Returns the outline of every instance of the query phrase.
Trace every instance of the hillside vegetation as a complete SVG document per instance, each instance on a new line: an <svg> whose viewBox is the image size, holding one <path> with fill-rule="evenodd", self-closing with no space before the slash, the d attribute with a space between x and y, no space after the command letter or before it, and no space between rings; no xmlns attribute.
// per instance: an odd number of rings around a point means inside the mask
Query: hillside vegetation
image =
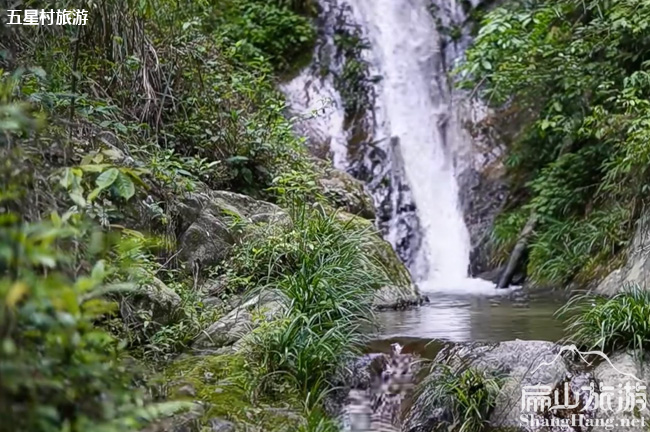
<svg viewBox="0 0 650 432"><path fill-rule="evenodd" d="M309 58L316 34L311 21L316 9L310 0L232 0L179 2L171 0L106 0L99 2L56 2L55 9L84 7L90 12L87 26L0 26L0 306L0 416L11 431L76 431L179 430L209 430L228 420L239 430L337 431L324 406L342 366L363 343L361 327L372 323L372 292L391 283L391 273L368 246L379 240L371 224L337 211L343 196L324 189L322 181L331 168L311 158L284 115L284 101L275 89L278 77L291 74ZM228 309L207 305L202 287L214 281L226 281L213 291L210 300L219 305L271 291L281 312L251 311L256 329L236 347L194 353L190 348ZM182 251L178 245L190 224L211 223L207 236L223 233L226 243ZM220 257L211 262L185 259L185 255L210 249ZM202 199L204 210L191 207Z"/></svg>
<svg viewBox="0 0 650 432"><path fill-rule="evenodd" d="M498 219L493 233L498 260L505 261L527 220L534 214L538 221L528 249L527 272L534 283L560 285L571 281L588 282L603 276L620 262L621 252L629 240L649 192L650 138L650 5L645 1L518 0L505 2L485 16L475 42L467 54L467 61L460 70L466 88L475 89L507 119L515 113L519 129L510 131L505 162L512 193L506 210Z"/></svg>

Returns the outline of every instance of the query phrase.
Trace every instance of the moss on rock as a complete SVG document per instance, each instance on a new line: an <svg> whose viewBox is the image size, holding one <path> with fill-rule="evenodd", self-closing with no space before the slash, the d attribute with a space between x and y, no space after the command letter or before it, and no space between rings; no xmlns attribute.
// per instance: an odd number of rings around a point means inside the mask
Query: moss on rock
<svg viewBox="0 0 650 432"><path fill-rule="evenodd" d="M186 356L171 364L159 378L168 386L168 396L175 399L195 401L203 405L204 409L199 421L202 426L208 426L214 418L224 419L234 424L237 431L296 431L301 421L299 400L293 395L284 393L282 400L272 400L267 397L261 397L258 393L259 379L252 373L243 356L237 355L206 355L204 356Z"/></svg>

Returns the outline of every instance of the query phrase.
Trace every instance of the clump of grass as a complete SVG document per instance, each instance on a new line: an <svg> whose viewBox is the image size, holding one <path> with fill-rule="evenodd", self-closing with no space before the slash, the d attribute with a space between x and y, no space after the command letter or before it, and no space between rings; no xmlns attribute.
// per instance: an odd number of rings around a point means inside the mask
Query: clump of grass
<svg viewBox="0 0 650 432"><path fill-rule="evenodd" d="M481 432L489 425L488 418L493 409L501 387L501 380L488 371L470 366L454 367L444 364L435 364L430 373L417 388L415 403L411 411L411 416L415 416L430 424L422 425L426 430L452 432Z"/></svg>
<svg viewBox="0 0 650 432"><path fill-rule="evenodd" d="M305 406L309 411L320 405L324 396L333 386L332 379L336 371L345 360L357 354L365 339L362 327L373 323L372 298L376 289L386 283L385 270L365 252L363 246L369 241L370 231L353 227L337 218L337 214L329 215L303 206L292 212L292 227L289 236L283 237L288 243L269 238L269 254L264 254L268 259L266 282L261 289L273 289L285 294L285 311L282 319L263 325L253 332L247 346L249 357L257 363L269 378L267 391L280 390L287 384L298 390L305 401Z"/></svg>
<svg viewBox="0 0 650 432"><path fill-rule="evenodd" d="M591 293L576 296L557 312L560 316L568 316L568 327L569 333L566 339L571 342L589 349L598 349L605 352L632 349L641 355L650 344L650 291L645 290L636 285L629 285L621 292L611 298Z"/></svg>

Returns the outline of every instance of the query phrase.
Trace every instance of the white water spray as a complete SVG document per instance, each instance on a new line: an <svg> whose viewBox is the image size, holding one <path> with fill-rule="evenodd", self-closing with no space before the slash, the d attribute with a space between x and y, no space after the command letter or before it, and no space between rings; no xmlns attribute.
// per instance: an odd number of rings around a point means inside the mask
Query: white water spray
<svg viewBox="0 0 650 432"><path fill-rule="evenodd" d="M354 7L360 18L371 42L374 66L383 76L379 89L378 108L383 111L384 123L378 125L377 137L397 137L406 173L416 204L423 237L416 277L426 279L436 286L457 285L466 278L469 264L469 237L458 202L458 190L446 137L456 131L446 127L449 120L449 100L446 90L446 76L435 23L427 7L427 0L357 0Z"/></svg>
<svg viewBox="0 0 650 432"><path fill-rule="evenodd" d="M322 0L320 5L329 13L331 4L345 2L349 5L355 22L359 25L371 48L363 54L370 65L371 75L382 77L374 84L376 96L372 112L374 128L371 139L375 143L392 143L382 150L391 161L382 167L369 164L378 182L387 177L385 169L393 170L391 176L403 179L405 174L417 214L417 225L420 240L410 244L410 270L424 292L438 291L497 294L492 283L468 278L471 240L459 205L458 188L453 165L454 155L462 153L467 136L454 113L447 77L447 63L462 54L463 43L441 52L440 32L429 8L434 5L444 19L462 23L464 14L460 3L452 0ZM343 123L342 101L329 78L316 77L312 72L304 71L297 78L283 86L293 111L301 114L324 101L332 101L327 113L304 123L305 127L312 129L310 135L320 142L328 140L336 168L348 169L348 151ZM399 201L401 192L395 182L392 193L391 217L384 236L395 247L405 238L404 221L399 220L402 205ZM385 196L374 194L376 204L381 205ZM328 43L332 46L332 29L326 29ZM372 179L367 186L374 191Z"/></svg>

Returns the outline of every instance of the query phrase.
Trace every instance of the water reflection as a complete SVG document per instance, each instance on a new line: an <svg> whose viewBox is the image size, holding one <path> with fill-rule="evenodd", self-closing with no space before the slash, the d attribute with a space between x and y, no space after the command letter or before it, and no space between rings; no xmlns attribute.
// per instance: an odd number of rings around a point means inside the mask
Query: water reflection
<svg viewBox="0 0 650 432"><path fill-rule="evenodd" d="M531 295L520 292L511 294L507 296L489 297L479 295L443 293L428 293L431 302L419 308L402 311L388 311L378 314L382 330L382 339L421 339L428 340L435 339L456 342L478 341L485 342L494 342L517 339L558 341L564 334L564 327L562 322L553 316L555 312L563 303L563 299L548 293L539 293Z"/></svg>

